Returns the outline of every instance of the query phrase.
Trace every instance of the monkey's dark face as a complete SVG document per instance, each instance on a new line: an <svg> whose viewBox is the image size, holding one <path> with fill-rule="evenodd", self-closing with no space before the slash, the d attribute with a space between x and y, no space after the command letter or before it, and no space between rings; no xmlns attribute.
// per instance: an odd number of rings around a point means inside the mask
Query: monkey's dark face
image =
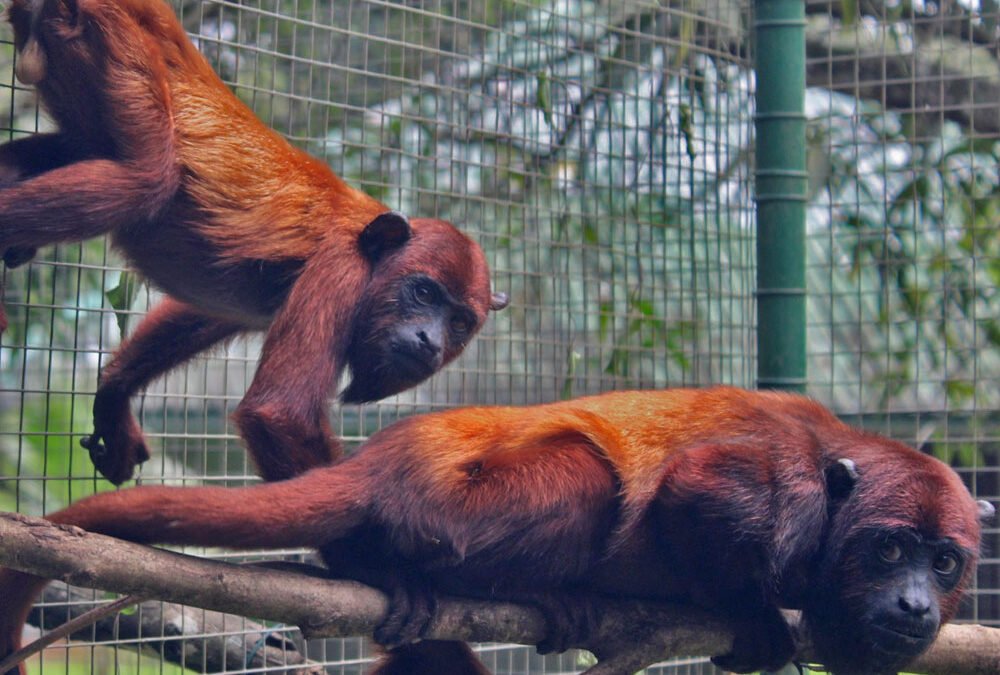
<svg viewBox="0 0 1000 675"><path fill-rule="evenodd" d="M377 216L359 236L359 249L372 265L371 278L356 310L346 354L352 377L350 385L340 396L344 402L355 403L377 400L415 386L454 359L483 325L489 312L503 309L508 302L505 293L491 293L488 266L481 248L444 220L416 219L411 223L403 214L388 212Z"/></svg>
<svg viewBox="0 0 1000 675"><path fill-rule="evenodd" d="M895 673L931 645L942 623L942 599L959 592L965 570L972 556L949 539L927 538L910 528L864 530L841 549L841 562L836 565L837 572L821 579L816 595L803 612L820 659L831 670L839 675Z"/></svg>
<svg viewBox="0 0 1000 675"><path fill-rule="evenodd" d="M357 403L377 400L412 387L432 375L457 356L482 325L484 318L455 296L441 283L425 274L414 274L404 278L391 289L391 296L372 307L368 314L369 320L358 326L348 351L352 381L341 397L345 402Z"/></svg>

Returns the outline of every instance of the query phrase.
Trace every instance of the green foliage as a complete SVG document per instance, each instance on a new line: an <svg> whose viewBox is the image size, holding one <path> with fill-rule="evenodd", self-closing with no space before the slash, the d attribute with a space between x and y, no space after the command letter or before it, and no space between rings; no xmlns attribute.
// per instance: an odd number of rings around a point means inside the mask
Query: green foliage
<svg viewBox="0 0 1000 675"><path fill-rule="evenodd" d="M826 163L810 215L814 222L826 222L830 235L818 237L812 251L822 269L836 270L846 257L848 277L812 276L810 290L815 316L832 314L834 323L856 321L863 363L853 369L866 374L866 386L877 393L880 408L896 400L896 405L936 408L946 404L952 408L1000 404L1000 400L978 373L1000 370L1000 330L996 323L997 281L1000 276L1000 230L995 226L1000 209L1000 142L967 138L957 124L944 122L937 137L915 141L900 116L883 111L879 105L815 90L816 113L811 134L813 153L824 153Z"/></svg>
<svg viewBox="0 0 1000 675"><path fill-rule="evenodd" d="M69 389L66 384L52 383L52 391L38 394L24 394L21 408L0 411L0 427L21 430L15 441L7 437L0 438L0 474L17 476L23 479L38 477L46 481L22 480L17 488L12 483L0 482L0 510L19 510L23 512L38 512L42 504L50 511L83 497L101 491L106 491L113 488L107 481L94 479L94 470L87 451L79 446L80 430L88 428L91 422L90 405L81 405L74 395L55 393Z"/></svg>
<svg viewBox="0 0 1000 675"><path fill-rule="evenodd" d="M115 649L108 647L98 647L92 651L90 647L70 648L64 656L53 649L48 650L41 661L36 657L26 662L28 675L92 675L106 673L115 673L115 675L181 675L194 672L161 660L159 656L146 653L141 654L127 649Z"/></svg>

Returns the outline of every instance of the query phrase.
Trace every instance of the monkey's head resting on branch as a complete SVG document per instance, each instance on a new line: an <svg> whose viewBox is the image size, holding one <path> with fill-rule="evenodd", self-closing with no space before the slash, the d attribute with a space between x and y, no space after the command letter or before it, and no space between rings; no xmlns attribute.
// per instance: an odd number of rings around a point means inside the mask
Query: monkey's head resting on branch
<svg viewBox="0 0 1000 675"><path fill-rule="evenodd" d="M338 464L317 468L293 479L241 488L146 486L92 496L48 518L132 541L245 548L311 546L320 550L332 576L348 577L383 588L392 599L389 612L374 638L389 648L375 673L410 673L420 659L449 664L448 673L484 672L467 647L454 642L416 641L425 629L437 594L526 602L541 608L550 629L540 651L587 645L600 597L688 603L716 613L731 624L735 637L731 650L713 658L723 668L740 672L779 668L794 656L793 636L779 609L799 609L822 663L840 675L895 673L932 644L942 623L952 619L976 567L981 519L992 516L993 506L974 500L956 473L943 463L891 439L847 426L816 402L797 395L718 388L611 393L541 406L468 408L408 418L375 434L358 453ZM5 569L0 574L0 657L16 648L30 604L46 580Z"/></svg>

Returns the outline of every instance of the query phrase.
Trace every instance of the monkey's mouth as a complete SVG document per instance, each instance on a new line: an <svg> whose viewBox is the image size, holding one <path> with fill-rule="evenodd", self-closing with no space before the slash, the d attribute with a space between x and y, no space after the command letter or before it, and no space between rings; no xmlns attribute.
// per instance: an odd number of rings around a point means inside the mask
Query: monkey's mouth
<svg viewBox="0 0 1000 675"><path fill-rule="evenodd" d="M869 628L874 646L879 650L889 654L908 656L915 656L929 646L935 637L936 631L934 627L923 625L906 625L872 624Z"/></svg>
<svg viewBox="0 0 1000 675"><path fill-rule="evenodd" d="M393 366L399 370L402 378L413 380L423 380L435 372L435 364L429 361L421 355L405 348L397 348L392 353L391 361Z"/></svg>

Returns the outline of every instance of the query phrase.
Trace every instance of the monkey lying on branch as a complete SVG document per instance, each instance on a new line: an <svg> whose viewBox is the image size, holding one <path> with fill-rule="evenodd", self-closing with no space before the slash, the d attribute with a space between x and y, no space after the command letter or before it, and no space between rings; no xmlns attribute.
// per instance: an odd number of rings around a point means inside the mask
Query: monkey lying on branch
<svg viewBox="0 0 1000 675"><path fill-rule="evenodd" d="M416 385L458 356L485 321L489 311L506 306L504 294L491 294L486 260L480 247L446 221L407 218L341 181L326 165L294 147L262 123L216 76L163 0L11 0L8 15L14 31L18 80L34 86L59 131L15 140L0 147L0 254L10 268L29 261L39 246L108 234L134 267L169 295L142 323L104 370L94 403L94 433L83 440L98 470L113 483L123 483L149 455L140 429L129 408L129 399L156 377L241 332L267 330L258 371L234 417L261 476L281 480L339 457L340 445L328 425L325 400L348 365L353 379L342 395L347 402L374 401Z"/></svg>
<svg viewBox="0 0 1000 675"><path fill-rule="evenodd" d="M723 388L609 394L530 408L472 408L409 418L376 433L358 454L336 465L318 468L291 480L239 488L141 487L89 497L47 518L137 542L243 547L318 547L331 573L382 587L393 606L374 638L391 649L374 671L382 675L420 672L421 663L446 663L449 674L483 673L482 667L464 644L418 640L440 594L533 603L547 616L549 633L539 650L558 650L585 640L596 596L686 602L719 613L737 634L731 651L713 658L720 667L741 672L779 668L793 656L793 638L778 608L798 608L823 663L837 674L893 674L931 645L942 623L951 619L974 572L980 540L980 519L992 514L993 506L973 499L951 468L898 442L846 426L820 405L797 395ZM45 579L7 569L0 572L0 658L18 648L23 620Z"/></svg>

